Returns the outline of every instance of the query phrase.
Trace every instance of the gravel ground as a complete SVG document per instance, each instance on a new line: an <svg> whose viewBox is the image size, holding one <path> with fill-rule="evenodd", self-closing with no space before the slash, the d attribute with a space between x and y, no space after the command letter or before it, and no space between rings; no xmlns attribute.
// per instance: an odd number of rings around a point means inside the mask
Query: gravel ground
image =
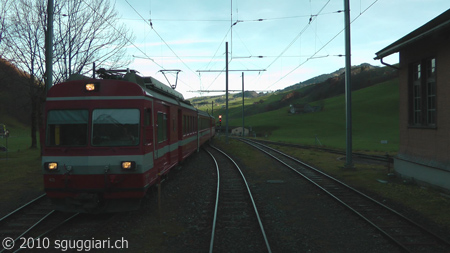
<svg viewBox="0 0 450 253"><path fill-rule="evenodd" d="M395 252L399 250L392 246L372 228L356 217L335 201L326 196L309 184L301 180L291 172L281 170L278 164L267 159L265 167L252 168L242 166L257 204L273 252ZM181 169L175 171L162 189L162 196L161 219L158 218L157 193L152 193L139 211L126 213L116 221L103 228L98 234L106 235L112 238L119 238L123 236L129 240L130 247L133 251L152 252L205 252L209 250L213 204L215 200L216 178L215 168L211 167L211 161L206 152L202 151L185 162ZM235 243L246 243L244 239Z"/></svg>
<svg viewBox="0 0 450 253"><path fill-rule="evenodd" d="M264 225L273 252L398 252L397 248L392 246L383 236L336 202L291 172L281 168L279 164L267 158L262 158L258 166L244 165L243 161L235 158L248 180ZM161 188L161 203L158 207L158 191L154 186L142 202L142 207L137 211L121 213L108 220L99 228L86 228L89 239L127 240L127 252L209 252L212 221L216 190L216 171L208 154L203 150L189 158L181 165L173 170ZM244 239L235 243L246 243ZM51 234L48 238L53 239Z"/></svg>

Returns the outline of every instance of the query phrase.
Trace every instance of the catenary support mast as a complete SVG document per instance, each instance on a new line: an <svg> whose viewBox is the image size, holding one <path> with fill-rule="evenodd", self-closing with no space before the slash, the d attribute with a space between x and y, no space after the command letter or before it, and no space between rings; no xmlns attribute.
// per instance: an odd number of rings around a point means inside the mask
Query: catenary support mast
<svg viewBox="0 0 450 253"><path fill-rule="evenodd" d="M353 168L352 153L352 111L351 88L351 48L350 25L350 17L349 0L344 0L345 24L345 88L346 110L346 161L345 168Z"/></svg>

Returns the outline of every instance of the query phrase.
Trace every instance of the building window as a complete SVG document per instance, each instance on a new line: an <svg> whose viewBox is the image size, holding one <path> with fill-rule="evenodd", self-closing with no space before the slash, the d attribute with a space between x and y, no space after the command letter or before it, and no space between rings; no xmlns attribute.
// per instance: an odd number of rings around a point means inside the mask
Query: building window
<svg viewBox="0 0 450 253"><path fill-rule="evenodd" d="M426 59L411 65L411 71L412 75L410 87L410 125L420 127L428 127L432 128L436 127L436 115L437 111L436 104L436 61L434 57L430 59Z"/></svg>
<svg viewBox="0 0 450 253"><path fill-rule="evenodd" d="M435 125L436 123L436 63L435 58L431 59L426 62L427 66L426 86L427 90L427 125Z"/></svg>

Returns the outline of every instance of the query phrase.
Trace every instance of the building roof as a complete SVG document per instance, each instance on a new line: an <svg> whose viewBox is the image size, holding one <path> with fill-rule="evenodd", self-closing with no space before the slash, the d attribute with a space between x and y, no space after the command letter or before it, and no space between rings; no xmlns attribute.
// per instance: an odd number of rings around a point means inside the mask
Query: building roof
<svg viewBox="0 0 450 253"><path fill-rule="evenodd" d="M382 59L382 58L398 52L406 46L419 40L446 29L450 28L450 9L449 9L424 25L413 31L395 42L376 53L377 56L373 59Z"/></svg>

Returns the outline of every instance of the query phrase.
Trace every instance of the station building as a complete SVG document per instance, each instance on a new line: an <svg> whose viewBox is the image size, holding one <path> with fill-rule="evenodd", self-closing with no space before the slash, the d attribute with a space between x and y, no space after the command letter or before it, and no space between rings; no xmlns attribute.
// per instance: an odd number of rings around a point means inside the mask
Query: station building
<svg viewBox="0 0 450 253"><path fill-rule="evenodd" d="M394 159L395 172L402 177L413 180L420 184L429 184L450 192L450 9L376 53L375 59L379 59L385 65L390 65L383 62L383 58L395 53L399 53L399 88L400 92L399 109L400 142L398 155Z"/></svg>

